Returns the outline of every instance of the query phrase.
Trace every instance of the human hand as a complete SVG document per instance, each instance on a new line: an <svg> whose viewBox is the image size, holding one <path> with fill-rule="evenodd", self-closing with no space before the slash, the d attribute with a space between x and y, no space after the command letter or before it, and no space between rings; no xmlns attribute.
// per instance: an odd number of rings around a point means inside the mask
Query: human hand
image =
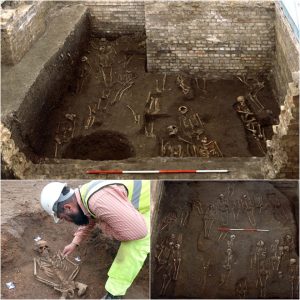
<svg viewBox="0 0 300 300"><path fill-rule="evenodd" d="M62 253L65 257L66 256L74 252L77 246L75 243L70 243L69 245L65 246L65 247Z"/></svg>

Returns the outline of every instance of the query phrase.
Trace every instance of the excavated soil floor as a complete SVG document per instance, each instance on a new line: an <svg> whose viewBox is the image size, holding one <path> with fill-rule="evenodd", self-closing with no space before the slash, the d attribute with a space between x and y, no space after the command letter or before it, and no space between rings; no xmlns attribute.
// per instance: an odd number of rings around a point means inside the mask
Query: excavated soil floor
<svg viewBox="0 0 300 300"><path fill-rule="evenodd" d="M75 225L65 222L55 224L51 218L47 216L42 212L38 212L40 209L37 199L40 188L47 183L41 181L37 183L30 181L21 183L22 182L4 182L2 193L2 221L8 217L7 223L2 224L1 235L1 298L10 299L56 299L60 297L61 293L35 279L33 273L33 257L38 257L38 253L34 251L35 245L34 238L39 236L48 242L50 249L50 253L61 251L72 239L72 235L76 229ZM118 248L118 243L103 236L96 227L89 239L72 254L69 258L76 263L75 257L79 256L81 258L80 267L80 271L76 278L77 281L87 284L88 288L86 294L80 298L99 299L105 294L105 283L107 279L107 273L113 260ZM149 292L149 265L148 259L143 268L125 296L127 298L135 298L139 299L148 298ZM15 285L15 289L8 289L5 284L12 281ZM14 204L8 204L8 202L14 202ZM78 298L76 290L75 298ZM35 211L30 214L30 210ZM32 204L33 200L36 204Z"/></svg>
<svg viewBox="0 0 300 300"><path fill-rule="evenodd" d="M192 99L188 99L191 93L186 97L177 83L177 76L151 73L146 72L145 37L141 35L121 36L114 40L92 37L83 54L77 73L77 79L68 84L68 93L63 95L58 105L47 112L47 127L44 131L44 135L38 138L44 141L35 152L39 158L48 157L101 160L122 159L133 157L179 156L199 156L193 151L192 144L197 145L203 136L207 136L209 141L216 141L223 156L232 157L263 156L264 154L257 146L251 135L247 134L243 125L233 106L237 97L248 93L247 87L237 78L230 80L205 80L201 74L196 78L181 74L185 85L192 89ZM272 94L269 83L265 79L265 87L256 95L265 108L273 111L274 117L278 116L279 108ZM178 134L174 137L169 136L167 127L172 125L178 126ZM178 110L180 106L186 106L189 111L183 116ZM269 125L265 129L266 138L270 138L272 130ZM199 116L202 123L201 127L194 114ZM74 64L71 53L69 57L70 64ZM178 145L181 145L181 155L178 154ZM166 150L163 154L162 148L167 145ZM187 118L184 122L179 119L183 117ZM170 144L173 150L169 149Z"/></svg>
<svg viewBox="0 0 300 300"><path fill-rule="evenodd" d="M298 231L292 206L288 198L267 182L166 182L158 212L158 218L155 230L157 237L152 236L152 289L151 294L153 298L200 298L204 299L259 298L298 298L299 293L298 278L299 263L298 244ZM268 232L254 232L238 231L220 234L219 227L268 229ZM275 251L281 258L281 262L277 270L274 263ZM293 273L289 267L289 261L293 257L296 261ZM177 267L178 257L182 258L178 272L177 281L174 271ZM171 279L166 288L162 289L165 279L167 283L171 275ZM280 256L280 246L288 246ZM294 280L293 295L291 277L294 273ZM292 242L287 242L287 235L292 236ZM276 238L280 241L278 247L274 246ZM223 200L218 199L220 193L224 195ZM261 250L256 246L263 241ZM209 212L210 204L214 208ZM234 234L232 243L229 241ZM182 224L182 217L186 220ZM247 195L245 200L242 195ZM204 223L208 224L205 229Z"/></svg>

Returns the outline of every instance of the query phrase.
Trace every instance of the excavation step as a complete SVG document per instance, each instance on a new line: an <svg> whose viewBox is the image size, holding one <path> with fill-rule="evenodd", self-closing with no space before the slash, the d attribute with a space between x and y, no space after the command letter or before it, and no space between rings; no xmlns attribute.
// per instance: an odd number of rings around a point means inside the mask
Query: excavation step
<svg viewBox="0 0 300 300"><path fill-rule="evenodd" d="M63 62L67 60L66 53L62 53L61 50L69 48L75 48L80 41L80 37L86 29L86 7L79 5L78 6L65 8L58 13L56 15L47 26L46 32L32 47L18 64L13 66L8 66L2 65L1 91L2 95L1 113L2 117L11 112L17 112L22 106L23 110L26 102L35 108L32 113L39 110L38 103L43 104L43 101L37 101L45 97L51 90L48 80L53 79L53 87L59 88L59 78L51 78L53 75L58 76L54 66L63 66ZM35 95L31 95L30 91L31 87L35 91ZM47 86L47 90L42 90L43 87ZM62 76L65 73L61 68ZM22 105L24 100L26 100L24 106ZM38 84L41 89L37 89Z"/></svg>
<svg viewBox="0 0 300 300"><path fill-rule="evenodd" d="M261 168L265 163L265 158L259 157L252 157L212 158L208 159L200 158L186 158L183 160L179 158L131 158L124 161L107 161L99 162L76 160L62 160L48 159L46 164L35 165L32 169L27 171L26 178L43 178L51 174L51 178L72 178L93 179L100 178L115 179L121 177L124 179L131 179L136 178L137 174L107 175L100 175L86 174L86 171L94 169L101 170L153 170L153 165L157 169L180 169L184 170L191 169L205 169L210 170L225 169L229 171L228 173L210 173L188 174L138 174L139 178L144 179L166 179L170 178L175 179L231 179L235 178L244 179L263 179L264 177Z"/></svg>

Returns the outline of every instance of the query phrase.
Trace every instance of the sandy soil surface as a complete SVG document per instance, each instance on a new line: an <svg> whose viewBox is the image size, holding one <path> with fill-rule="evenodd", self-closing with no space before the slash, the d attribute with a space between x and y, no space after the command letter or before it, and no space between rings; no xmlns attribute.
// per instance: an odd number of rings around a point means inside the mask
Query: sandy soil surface
<svg viewBox="0 0 300 300"><path fill-rule="evenodd" d="M299 291L297 275L299 270L298 237L298 232L291 203L287 197L282 194L270 184L265 182L167 182L158 212L158 220L154 232L152 246L152 280L152 289L151 293L153 298L200 298L204 299L257 298L298 298ZM268 232L221 232L219 227L240 228L251 228L268 229ZM295 264L289 265L291 259L295 259ZM180 265L176 276L179 258L181 258ZM293 192L298 194L295 187ZM224 195L221 201L220 194Z"/></svg>
<svg viewBox="0 0 300 300"><path fill-rule="evenodd" d="M36 280L33 275L33 257L39 257L35 250L34 252L35 243L34 239L38 236L47 241L51 251L55 252L63 249L65 245L71 241L73 232L77 229L75 225L64 222L60 224L54 224L53 220L47 215L42 210L39 203L39 196L43 186L49 181L2 181L1 206L1 298L24 299L44 299L59 298L61 294L50 287ZM87 284L88 288L86 293L83 298L93 299L102 297L105 292L104 288L107 277L107 273L117 251L118 243L107 238L101 234L98 229L95 229L90 238L83 245L78 248L77 252L70 256L71 261L77 263L74 258L78 256L81 258L80 267L80 271L76 278L77 281ZM135 281L126 294L126 298L148 298L149 292L149 263L147 261ZM74 187L85 182L78 180L67 181L70 186ZM6 287L6 283L11 281L15 283L16 288L10 290Z"/></svg>

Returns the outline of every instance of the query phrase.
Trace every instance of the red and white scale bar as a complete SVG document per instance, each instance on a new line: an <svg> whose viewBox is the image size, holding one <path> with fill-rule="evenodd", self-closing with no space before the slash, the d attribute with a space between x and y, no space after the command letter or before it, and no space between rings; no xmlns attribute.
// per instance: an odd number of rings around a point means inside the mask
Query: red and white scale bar
<svg viewBox="0 0 300 300"><path fill-rule="evenodd" d="M220 169L216 170L90 170L86 171L86 174L161 174L180 173L228 173L229 171L230 170L225 170Z"/></svg>
<svg viewBox="0 0 300 300"><path fill-rule="evenodd" d="M220 227L219 226L218 231L228 232L229 231L239 231L256 232L268 232L271 231L267 229L263 229L249 228L230 228L224 227Z"/></svg>

